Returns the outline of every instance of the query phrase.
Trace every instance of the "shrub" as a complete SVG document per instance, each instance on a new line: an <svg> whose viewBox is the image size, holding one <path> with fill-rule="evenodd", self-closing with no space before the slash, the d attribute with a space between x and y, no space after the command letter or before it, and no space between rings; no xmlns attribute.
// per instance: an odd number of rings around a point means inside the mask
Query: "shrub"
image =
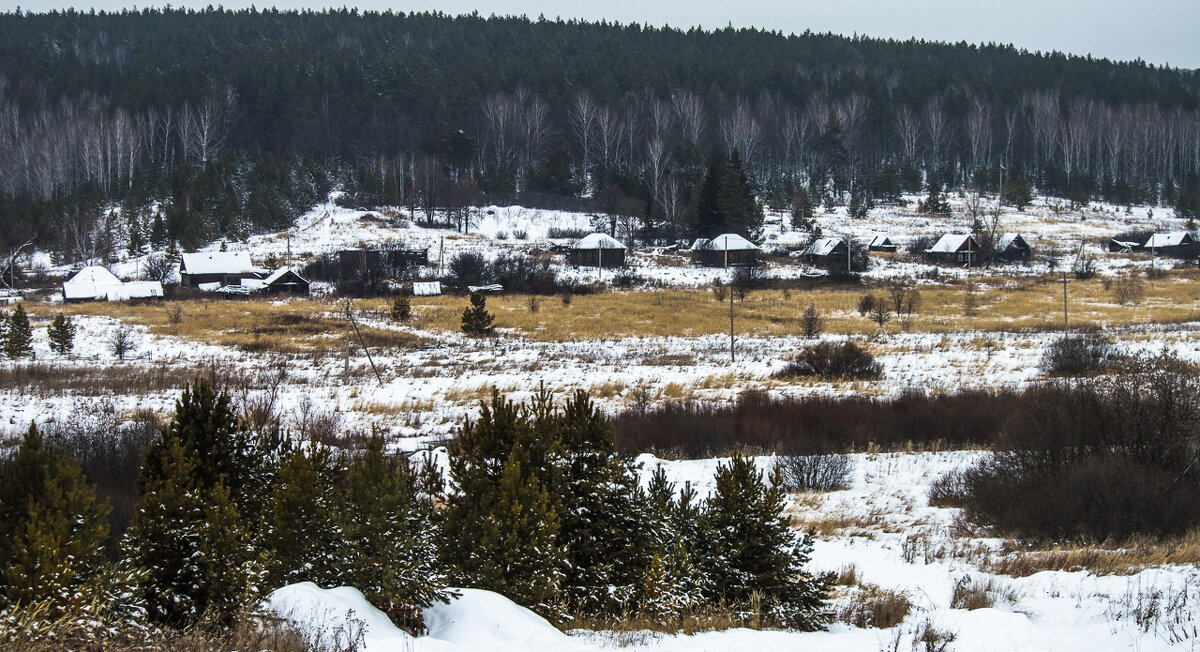
<svg viewBox="0 0 1200 652"><path fill-rule="evenodd" d="M1112 292L1114 301L1120 305L1140 303L1144 295L1145 290L1144 285L1136 270L1132 270L1127 273L1122 275L1112 283Z"/></svg>
<svg viewBox="0 0 1200 652"><path fill-rule="evenodd" d="M132 332L128 327L121 325L109 336L109 351L120 360L123 361L126 355L130 353L134 348L134 344Z"/></svg>
<svg viewBox="0 0 1200 652"><path fill-rule="evenodd" d="M824 320L814 305L811 303L801 316L800 320L801 330L806 338L811 339L820 335L824 328Z"/></svg>
<svg viewBox="0 0 1200 652"><path fill-rule="evenodd" d="M839 620L858 628L872 627L886 629L896 626L906 618L912 609L912 602L904 592L885 589L872 584L866 584L839 613Z"/></svg>
<svg viewBox="0 0 1200 652"><path fill-rule="evenodd" d="M912 238L908 243L905 250L911 255L918 256L923 256L927 250L933 246L936 242L936 238L931 235L923 235Z"/></svg>
<svg viewBox="0 0 1200 652"><path fill-rule="evenodd" d="M872 294L867 294L861 295L858 305L858 309L860 316L868 316L872 311L878 299Z"/></svg>
<svg viewBox="0 0 1200 652"><path fill-rule="evenodd" d="M1118 352L1112 340L1096 332L1086 332L1072 336L1063 336L1048 344L1042 356L1041 367L1044 373L1054 375L1077 375L1103 372L1119 359Z"/></svg>
<svg viewBox="0 0 1200 652"><path fill-rule="evenodd" d="M882 365L876 361L871 353L853 342L836 343L822 342L802 350L793 361L776 375L780 377L816 377L832 380L874 380L882 377Z"/></svg>
<svg viewBox="0 0 1200 652"><path fill-rule="evenodd" d="M819 455L796 455L780 457L777 464L783 487L791 491L808 491L825 492L847 488L852 466L850 458L842 454L823 454Z"/></svg>
<svg viewBox="0 0 1200 652"><path fill-rule="evenodd" d="M966 502L968 495L968 487L966 475L963 471L952 471L940 477L931 483L928 498L929 505L937 507L962 507Z"/></svg>
<svg viewBox="0 0 1200 652"><path fill-rule="evenodd" d="M390 316L393 321L402 322L408 322L412 317L411 300L407 294L400 294L393 298L390 311Z"/></svg>

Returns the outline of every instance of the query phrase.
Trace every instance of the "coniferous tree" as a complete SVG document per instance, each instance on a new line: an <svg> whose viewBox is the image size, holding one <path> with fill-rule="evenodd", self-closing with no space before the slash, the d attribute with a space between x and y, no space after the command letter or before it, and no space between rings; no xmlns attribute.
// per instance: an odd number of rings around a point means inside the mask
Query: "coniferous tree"
<svg viewBox="0 0 1200 652"><path fill-rule="evenodd" d="M472 335L482 335L491 331L494 315L486 310L486 296L481 292L475 292L470 295L471 306L465 309L462 316L462 330L466 333Z"/></svg>
<svg viewBox="0 0 1200 652"><path fill-rule="evenodd" d="M694 563L693 556L699 549L699 544L705 538L701 528L695 490L687 483L676 492L674 485L668 481L664 470L660 465L652 474L644 496L650 518L643 526L657 545L641 586L639 607L649 614L661 617L676 617L701 605L704 601L706 581L701 568Z"/></svg>
<svg viewBox="0 0 1200 652"><path fill-rule="evenodd" d="M762 595L764 610L781 626L814 630L828 618L823 609L830 583L829 577L816 578L805 570L812 547L810 536L799 536L792 530L784 513L784 493L777 476L768 483L750 458L736 455L729 462L718 465L714 493L707 501L701 517L701 526L706 532L701 562L706 568L708 598L734 605L746 605L755 593Z"/></svg>
<svg viewBox="0 0 1200 652"><path fill-rule="evenodd" d="M562 582L565 552L557 540L560 522L546 487L558 485L557 462L561 445L553 429L545 427L550 408L544 397L541 403L519 407L494 392L490 404L484 404L478 421L467 421L451 449L450 473L457 487L445 497L445 508L440 514L443 544L440 548L454 584L497 591L521 604L549 614L553 609Z"/></svg>
<svg viewBox="0 0 1200 652"><path fill-rule="evenodd" d="M47 333L51 350L61 355L66 355L72 351L76 332L76 327L72 320L59 312L47 328Z"/></svg>
<svg viewBox="0 0 1200 652"><path fill-rule="evenodd" d="M4 352L8 358L15 359L31 355L33 351L32 344L32 331L28 316L24 309L22 304L18 303L12 314L8 318L8 323L4 333Z"/></svg>
<svg viewBox="0 0 1200 652"><path fill-rule="evenodd" d="M943 193L941 181L931 175L929 182L929 193L925 201L920 204L919 209L927 213L942 215L948 215L952 212L949 204L945 198Z"/></svg>
<svg viewBox="0 0 1200 652"><path fill-rule="evenodd" d="M49 604L48 619L87 607L87 601L100 597L105 569L104 548L108 535L108 502L97 500L95 488L86 482L79 465L62 452L47 448L35 425L31 425L11 465L0 480L0 517L0 551L3 598L8 604Z"/></svg>
<svg viewBox="0 0 1200 652"><path fill-rule="evenodd" d="M267 586L275 587L298 582L309 581L325 586L341 584L336 567L342 553L344 534L339 516L341 509L340 483L345 473L340 463L329 448L311 445L292 450L284 458L272 487L262 540L268 555Z"/></svg>
<svg viewBox="0 0 1200 652"><path fill-rule="evenodd" d="M411 301L408 295L404 294L400 294L393 298L390 314L393 321L402 322L408 322L412 317Z"/></svg>
<svg viewBox="0 0 1200 652"><path fill-rule="evenodd" d="M344 544L333 564L340 582L356 587L377 607L389 615L391 621L415 634L425 630L421 611L446 597L446 580L437 559L430 519L432 509L418 497L418 477L403 457L385 455L382 436L375 435L368 441L365 453L349 467L346 482L345 503L339 511Z"/></svg>

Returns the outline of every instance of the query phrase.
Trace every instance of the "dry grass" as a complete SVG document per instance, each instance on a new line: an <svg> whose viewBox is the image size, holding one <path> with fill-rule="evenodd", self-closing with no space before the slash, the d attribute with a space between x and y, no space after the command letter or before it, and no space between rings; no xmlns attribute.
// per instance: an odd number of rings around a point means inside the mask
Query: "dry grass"
<svg viewBox="0 0 1200 652"><path fill-rule="evenodd" d="M539 341L556 342L638 336L698 336L728 333L729 325L728 304L715 301L709 289L669 289L631 292L612 292L575 296L568 307L557 301L544 301L536 313L529 312L526 295L490 295L487 308L496 315L496 328L508 329ZM1052 277L1014 278L979 276L974 278L979 308L974 316L964 316L962 307L967 285L959 280L920 286L921 308L908 325L909 332L948 333L971 329L986 332L1059 329L1062 324L1062 284ZM735 305L735 331L742 336L800 335L800 316L809 304L815 305L826 322L826 333L860 335L878 333L882 328L857 312L858 299L871 288L820 287L810 290L759 290ZM1081 327L1183 322L1200 318L1200 296L1194 292L1194 284L1200 280L1200 270L1171 270L1165 279L1146 282L1144 299L1139 305L1117 305L1100 278L1084 280L1069 279L1069 304L1071 325ZM425 329L457 332L467 300L463 297L444 296L413 298L414 326ZM384 300L359 302L363 308L385 310ZM902 327L898 319L891 319L881 330L897 333ZM885 288L874 288L879 296Z"/></svg>
<svg viewBox="0 0 1200 652"><path fill-rule="evenodd" d="M950 605L952 609L974 610L994 607L998 602L1010 604L1015 603L1019 596L1013 591L995 578L979 579L965 577L956 583L952 592Z"/></svg>
<svg viewBox="0 0 1200 652"><path fill-rule="evenodd" d="M1132 575L1148 568L1170 565L1186 566L1200 564L1200 531L1193 531L1183 536L1169 539L1138 538L1118 543L1107 543L1091 546L1055 546L1043 549L1024 547L1009 544L1002 554L990 557L980 566L987 572L1021 578L1045 570L1088 571L1101 575Z"/></svg>
<svg viewBox="0 0 1200 652"><path fill-rule="evenodd" d="M883 629L894 627L903 621L912 609L913 605L906 593L883 588L872 584L864 584L852 594L850 600L838 611L838 620L859 628L873 627Z"/></svg>
<svg viewBox="0 0 1200 652"><path fill-rule="evenodd" d="M348 322L338 314L338 305L308 299L279 302L263 300L236 300L206 299L161 303L113 303L91 302L62 306L30 305L30 312L46 320L59 310L69 315L101 315L144 326L154 335L174 336L196 341L240 348L250 352L301 353L334 353L344 349ZM422 339L407 332L368 327L360 323L359 330L366 345L374 350L408 348L424 343ZM179 308L181 313L178 324L167 308ZM359 348L358 336L351 333L351 347Z"/></svg>

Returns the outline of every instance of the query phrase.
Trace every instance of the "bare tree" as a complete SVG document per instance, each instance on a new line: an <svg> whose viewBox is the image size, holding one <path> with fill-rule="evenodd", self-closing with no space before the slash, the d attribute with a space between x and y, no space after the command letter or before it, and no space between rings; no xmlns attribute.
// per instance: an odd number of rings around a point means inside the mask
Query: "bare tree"
<svg viewBox="0 0 1200 652"><path fill-rule="evenodd" d="M695 93L685 90L676 90L672 96L672 104L680 121L684 138L694 144L698 144L702 142L705 124L705 110L703 101Z"/></svg>
<svg viewBox="0 0 1200 652"><path fill-rule="evenodd" d="M824 321L814 304L810 304L801 316L800 321L802 332L806 338L812 339L818 336L823 332L824 326Z"/></svg>
<svg viewBox="0 0 1200 652"><path fill-rule="evenodd" d="M901 154L905 162L911 162L915 159L917 154L921 127L918 119L907 105L902 105L897 113L896 124L896 131L901 144Z"/></svg>
<svg viewBox="0 0 1200 652"><path fill-rule="evenodd" d="M583 174L586 178L591 166L591 155L594 148L598 118L598 107L586 91L580 91L575 96L569 108L569 118L571 126L577 140Z"/></svg>

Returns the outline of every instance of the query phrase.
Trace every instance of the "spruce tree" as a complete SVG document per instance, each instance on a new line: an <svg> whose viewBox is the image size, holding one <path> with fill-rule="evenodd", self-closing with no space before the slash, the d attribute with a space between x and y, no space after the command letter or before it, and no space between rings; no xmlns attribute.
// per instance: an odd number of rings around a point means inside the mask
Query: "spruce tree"
<svg viewBox="0 0 1200 652"><path fill-rule="evenodd" d="M720 464L716 472L714 494L707 500L701 519L701 525L707 532L708 541L704 545L703 560L710 585L707 589L709 599L722 600L731 605L747 605L755 593L762 595L764 612L778 625L801 629L815 629L828 619L823 609L830 585L829 577L815 578L805 570L812 547L811 537L799 535L792 530L784 513L784 492L777 477L767 483L750 458L736 455L729 462Z"/></svg>
<svg viewBox="0 0 1200 652"><path fill-rule="evenodd" d="M33 354L32 339L32 331L28 316L24 309L22 304L18 303L14 311L8 318L8 324L5 330L4 345L4 352L9 359L16 359Z"/></svg>
<svg viewBox="0 0 1200 652"><path fill-rule="evenodd" d="M927 213L942 215L947 215L951 213L951 209L943 194L941 181L931 175L929 182L929 194L925 201L920 204L920 209Z"/></svg>
<svg viewBox="0 0 1200 652"><path fill-rule="evenodd" d="M429 510L418 496L418 477L405 458L385 455L383 438L375 434L368 442L366 451L348 470L344 507L340 509L344 546L334 564L340 582L358 588L371 603L386 613L395 624L413 633L421 633L424 629L422 610L446 598L445 577L437 561Z"/></svg>
<svg viewBox="0 0 1200 652"><path fill-rule="evenodd" d="M73 348L73 340L76 333L76 327L72 320L59 312L47 328L47 333L51 350L61 355L65 355L71 352Z"/></svg>
<svg viewBox="0 0 1200 652"><path fill-rule="evenodd" d="M471 306L465 309L462 316L462 330L466 333L472 335L482 335L491 331L494 315L486 310L486 296L481 292L475 292L470 295Z"/></svg>
<svg viewBox="0 0 1200 652"><path fill-rule="evenodd" d="M78 464L62 452L47 448L35 425L31 425L12 463L0 481L1 513L4 522L0 526L0 557L3 561L3 596L8 604L49 604L48 618L56 618L66 612L79 610L85 602L98 596L96 580L105 571L104 546L108 536L109 503L97 499L94 486L87 483Z"/></svg>
<svg viewBox="0 0 1200 652"><path fill-rule="evenodd" d="M406 322L410 320L412 316L411 301L408 295L404 294L400 294L393 298L390 312L390 316L393 321L402 322Z"/></svg>
<svg viewBox="0 0 1200 652"><path fill-rule="evenodd" d="M660 465L652 474L646 490L643 495L649 519L643 526L654 545L651 560L643 579L638 599L639 608L647 614L658 617L677 617L701 605L704 601L705 578L701 568L693 562L693 555L704 538L699 526L699 511L695 502L696 492L687 482L677 493L673 484L668 481L663 469Z"/></svg>

